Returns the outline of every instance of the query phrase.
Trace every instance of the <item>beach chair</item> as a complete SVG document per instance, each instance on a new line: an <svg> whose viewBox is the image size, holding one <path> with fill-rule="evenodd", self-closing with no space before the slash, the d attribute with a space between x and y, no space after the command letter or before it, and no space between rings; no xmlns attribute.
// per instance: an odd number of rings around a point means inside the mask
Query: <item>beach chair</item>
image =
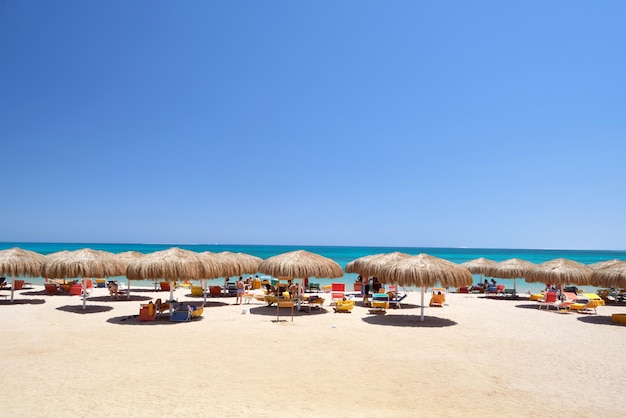
<svg viewBox="0 0 626 418"><path fill-rule="evenodd" d="M91 279L86 279L82 282L84 282L84 289L83 289L85 294L91 294L93 290L93 280Z"/></svg>
<svg viewBox="0 0 626 418"><path fill-rule="evenodd" d="M336 301L336 305L334 309L335 313L351 313L352 310L354 306L354 300L348 300L344 298Z"/></svg>
<svg viewBox="0 0 626 418"><path fill-rule="evenodd" d="M47 295L56 295L60 293L61 291L60 287L55 283L45 283L44 286Z"/></svg>
<svg viewBox="0 0 626 418"><path fill-rule="evenodd" d="M192 286L191 289L191 295L194 296L198 296L202 297L204 293L204 291L202 287L200 286Z"/></svg>
<svg viewBox="0 0 626 418"><path fill-rule="evenodd" d="M487 287L486 294L487 295L497 295L497 285L490 285Z"/></svg>
<svg viewBox="0 0 626 418"><path fill-rule="evenodd" d="M193 318L202 316L203 310L203 306L192 306L191 314L191 318Z"/></svg>
<svg viewBox="0 0 626 418"><path fill-rule="evenodd" d="M70 289L69 294L72 295L78 295L78 296L82 295L83 287L81 284L73 284Z"/></svg>
<svg viewBox="0 0 626 418"><path fill-rule="evenodd" d="M386 311L389 307L389 295L386 293L374 293L371 300L370 305L372 309L369 311L372 313L382 313L378 311Z"/></svg>
<svg viewBox="0 0 626 418"><path fill-rule="evenodd" d="M177 322L186 322L190 321L191 317L191 312L192 310L187 306L180 304L175 310L171 312L170 317L170 321Z"/></svg>
<svg viewBox="0 0 626 418"><path fill-rule="evenodd" d="M291 323L292 321L293 323L295 302L292 300L285 300L279 299L276 304L277 306L277 317L276 322L280 322L280 308L290 308L291 310Z"/></svg>
<svg viewBox="0 0 626 418"><path fill-rule="evenodd" d="M570 310L575 310L580 313L591 313L593 309L593 313L597 314L597 307L605 305L605 301L596 294L586 293L582 295L578 295L578 300L570 306Z"/></svg>
<svg viewBox="0 0 626 418"><path fill-rule="evenodd" d="M310 292L317 292L321 291L321 287L319 283L313 283L309 282L309 285L307 289Z"/></svg>
<svg viewBox="0 0 626 418"><path fill-rule="evenodd" d="M160 287L160 290L163 291L168 291L168 293L171 289L171 286L169 282L161 282L159 283Z"/></svg>
<svg viewBox="0 0 626 418"><path fill-rule="evenodd" d="M139 320L140 321L152 321L156 320L157 313L157 309L155 304L151 302L148 304L144 304L140 305Z"/></svg>
<svg viewBox="0 0 626 418"><path fill-rule="evenodd" d="M96 287L99 288L105 288L106 286L106 279L95 279Z"/></svg>
<svg viewBox="0 0 626 418"><path fill-rule="evenodd" d="M157 318L165 314L169 314L170 305L166 302L162 302L162 301L159 297L155 302L156 312L156 316Z"/></svg>
<svg viewBox="0 0 626 418"><path fill-rule="evenodd" d="M401 294L398 289L398 285L389 285L387 294L389 295L389 304L390 308L401 308L401 301L405 299L408 295L406 291Z"/></svg>
<svg viewBox="0 0 626 418"><path fill-rule="evenodd" d="M331 298L334 304L336 300L343 299L345 296L345 284L343 283L332 283L331 286Z"/></svg>
<svg viewBox="0 0 626 418"><path fill-rule="evenodd" d="M539 301L539 309L542 309L542 307L546 307L546 310L549 310L550 307L553 307L558 310L558 306L559 302L557 300L557 292L547 292L545 295L543 300Z"/></svg>
<svg viewBox="0 0 626 418"><path fill-rule="evenodd" d="M431 307L442 307L445 302L445 294L440 292L436 293L438 294L433 294L430 300L429 305Z"/></svg>

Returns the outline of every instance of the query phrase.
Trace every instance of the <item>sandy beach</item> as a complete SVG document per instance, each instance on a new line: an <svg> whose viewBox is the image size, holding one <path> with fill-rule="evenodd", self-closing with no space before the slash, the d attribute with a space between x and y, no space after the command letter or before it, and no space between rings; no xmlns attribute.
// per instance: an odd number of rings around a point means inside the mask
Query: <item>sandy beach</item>
<svg viewBox="0 0 626 418"><path fill-rule="evenodd" d="M95 289L83 314L79 296L45 296L42 286L16 292L16 304L0 299L4 330L0 346L0 368L3 378L0 416L14 417L117 416L138 417L193 416L398 416L625 416L626 408L620 397L626 380L626 366L621 362L626 340L626 327L611 323L610 313L626 312L626 306L600 306L598 315L564 314L539 310L536 302L486 299L479 295L449 294L444 308L425 308L425 322L419 322L420 292L411 292L402 309L391 310L385 315L372 315L358 303L350 315L334 313L327 300L322 311L296 312L292 323L288 309L282 309L281 322L276 322L276 309L254 301L248 305L234 305L234 298L209 298L202 317L187 323L138 321L139 304L160 297L166 299L167 293L143 289L133 292L132 300L109 300L107 289ZM192 297L186 288L175 291L179 300L201 304L203 299Z"/></svg>

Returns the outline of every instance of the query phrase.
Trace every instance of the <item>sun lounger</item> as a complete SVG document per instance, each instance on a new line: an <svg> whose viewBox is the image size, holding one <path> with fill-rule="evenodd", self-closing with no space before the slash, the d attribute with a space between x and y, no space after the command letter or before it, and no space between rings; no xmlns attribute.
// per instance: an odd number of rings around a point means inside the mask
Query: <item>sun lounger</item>
<svg viewBox="0 0 626 418"><path fill-rule="evenodd" d="M374 293L370 302L371 308L370 313L376 313L374 311L386 311L389 307L389 295L386 293ZM376 312L377 314L381 312Z"/></svg>
<svg viewBox="0 0 626 418"><path fill-rule="evenodd" d="M401 301L405 299L408 295L406 291L401 294L398 289L399 288L395 285L391 285L393 286L389 286L389 290L387 294L389 295L389 304L390 308L401 308Z"/></svg>
<svg viewBox="0 0 626 418"><path fill-rule="evenodd" d="M45 283L44 286L47 295L56 295L62 292L59 286L55 283Z"/></svg>
<svg viewBox="0 0 626 418"><path fill-rule="evenodd" d="M586 293L578 296L579 300L575 303L570 306L570 310L575 310L580 313L590 313L593 309L593 313L597 313L597 307L605 305L605 301L596 294Z"/></svg>
<svg viewBox="0 0 626 418"><path fill-rule="evenodd" d="M549 292L547 293L546 293L543 300L539 301L539 309L542 309L542 307L545 307L547 311L551 307L553 307L558 310L558 306L559 302L557 300L557 292Z"/></svg>
<svg viewBox="0 0 626 418"><path fill-rule="evenodd" d="M336 301L336 305L334 309L335 312L344 313L350 313L352 310L354 306L354 300L350 300L342 299Z"/></svg>

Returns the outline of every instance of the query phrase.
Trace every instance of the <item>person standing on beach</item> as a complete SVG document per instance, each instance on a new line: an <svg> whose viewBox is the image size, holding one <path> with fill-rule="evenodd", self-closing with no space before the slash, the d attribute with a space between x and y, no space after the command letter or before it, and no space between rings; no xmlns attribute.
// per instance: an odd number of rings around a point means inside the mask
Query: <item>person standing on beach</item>
<svg viewBox="0 0 626 418"><path fill-rule="evenodd" d="M245 287L245 283L243 281L242 276L240 276L236 283L236 292L237 290L236 296L236 300L235 304L241 304L243 301L243 296Z"/></svg>
<svg viewBox="0 0 626 418"><path fill-rule="evenodd" d="M369 277L361 277L362 284L361 288L361 292L363 300L362 302L363 306L367 305L369 290L370 290Z"/></svg>

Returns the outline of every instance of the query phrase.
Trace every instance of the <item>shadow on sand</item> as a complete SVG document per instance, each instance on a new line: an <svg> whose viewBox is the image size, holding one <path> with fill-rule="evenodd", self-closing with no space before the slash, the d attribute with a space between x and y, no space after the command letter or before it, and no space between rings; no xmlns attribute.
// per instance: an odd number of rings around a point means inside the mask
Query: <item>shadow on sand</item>
<svg viewBox="0 0 626 418"><path fill-rule="evenodd" d="M124 316L114 317L107 319L108 323L119 325L151 326L164 325L170 325L183 324L186 322L182 322L170 321L169 315L162 315L153 321L139 321L139 315L131 315L129 316ZM204 320L203 316L192 318L190 322L198 322Z"/></svg>
<svg viewBox="0 0 626 418"><path fill-rule="evenodd" d="M240 305L243 307L250 307L250 314L255 315L261 315L275 318L277 315L277 307L264 305L265 306L260 306ZM303 310L299 311L296 307L294 307L293 314L294 318L302 316L323 315L330 312L324 307L311 309L312 310ZM279 312L282 319L291 317L291 308L280 308Z"/></svg>
<svg viewBox="0 0 626 418"><path fill-rule="evenodd" d="M15 299L12 303L9 298L2 300L0 300L0 306L7 305L37 305L45 303L45 299Z"/></svg>
<svg viewBox="0 0 626 418"><path fill-rule="evenodd" d="M100 305L86 305L84 310L82 304L80 305L67 305L56 308L56 309L61 311L79 314L87 314L100 313L110 311L114 308L110 306Z"/></svg>
<svg viewBox="0 0 626 418"><path fill-rule="evenodd" d="M117 299L113 298L112 300L110 296L102 296L88 297L87 301L102 302L107 303L130 302L137 302L148 301L152 299L151 297L145 296L133 295L131 292L130 298L127 298L126 295L119 295Z"/></svg>
<svg viewBox="0 0 626 418"><path fill-rule="evenodd" d="M424 321L420 321L420 315L388 315L373 315L363 318L364 322L374 325L406 327L431 328L442 328L457 325L457 323L448 319L429 316L424 316Z"/></svg>
<svg viewBox="0 0 626 418"><path fill-rule="evenodd" d="M611 316L603 316L587 314L583 314L576 320L586 323L600 325L620 326L622 327L626 326L625 324L617 323L613 321Z"/></svg>

